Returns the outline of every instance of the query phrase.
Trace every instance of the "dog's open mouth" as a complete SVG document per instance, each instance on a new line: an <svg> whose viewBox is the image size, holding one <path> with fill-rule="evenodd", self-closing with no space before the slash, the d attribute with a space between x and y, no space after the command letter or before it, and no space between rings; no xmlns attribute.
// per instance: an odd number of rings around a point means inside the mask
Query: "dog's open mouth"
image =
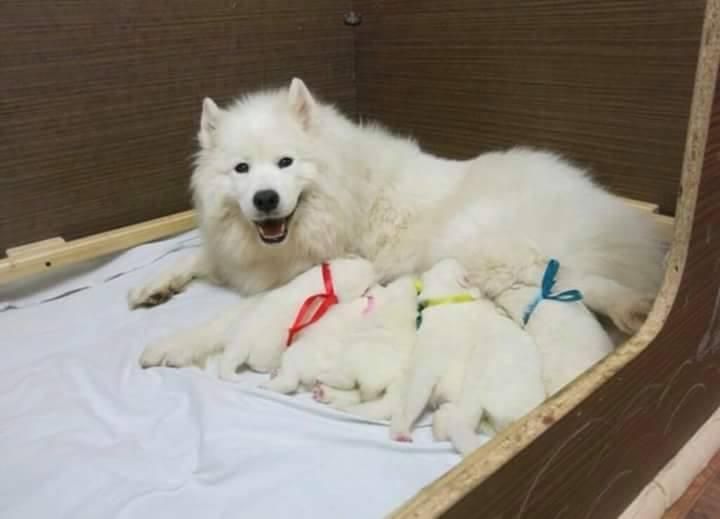
<svg viewBox="0 0 720 519"><path fill-rule="evenodd" d="M294 214L294 210L291 214L286 217L280 218L271 218L258 221L254 221L259 236L262 241L267 244L277 244L281 243L286 239L291 218Z"/></svg>

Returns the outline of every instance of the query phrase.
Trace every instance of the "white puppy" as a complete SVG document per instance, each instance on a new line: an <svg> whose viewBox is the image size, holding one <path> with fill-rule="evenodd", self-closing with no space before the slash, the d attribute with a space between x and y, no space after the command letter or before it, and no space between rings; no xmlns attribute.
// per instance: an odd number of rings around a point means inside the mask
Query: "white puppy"
<svg viewBox="0 0 720 519"><path fill-rule="evenodd" d="M421 296L421 306L425 302L415 350L404 387L392 417L391 436L398 441L409 441L412 425L428 404L441 405L446 402L455 402L468 434L473 436L483 414L496 430L502 429L543 402L545 395L540 372L540 361L534 342L520 327L499 312L493 303L470 291L464 268L455 260L448 259L440 262L423 275L423 290Z"/></svg>
<svg viewBox="0 0 720 519"><path fill-rule="evenodd" d="M292 325L305 301L313 295L319 295L315 305L307 309L305 322L327 297L328 289L335 294L339 302L356 299L374 283L375 273L371 263L361 258L354 257L337 259L327 263L331 286L326 285L322 265L312 268L275 290L239 304L204 326L181 332L153 344L146 349L139 361L143 367L158 365L184 366L202 360L205 356L218 351L224 351L220 363L220 377L227 379L233 378L238 368L246 363L252 369L263 373L278 368L281 355L286 345Z"/></svg>
<svg viewBox="0 0 720 519"><path fill-rule="evenodd" d="M282 353L279 368L272 378L261 386L264 388L285 394L293 393L302 388L309 390L316 384L318 375L327 370L337 361L342 349L346 348L351 335L374 310L377 288L373 288L369 293L354 300L338 304L332 307L325 316L312 326L301 332L296 341Z"/></svg>
<svg viewBox="0 0 720 519"><path fill-rule="evenodd" d="M533 268L525 270L523 281L509 288L502 288L498 293L497 288L489 277L472 278L475 283L533 337L542 358L543 380L547 394L552 395L611 352L613 348L613 342L595 317L580 300L563 300L562 293L572 295L573 291L554 290L555 278L561 266L553 260L536 262ZM527 277L537 279L533 286L526 285ZM502 278L501 272L496 272ZM557 294L562 294L559 300Z"/></svg>
<svg viewBox="0 0 720 519"><path fill-rule="evenodd" d="M313 390L315 399L351 413L373 419L388 419L392 410L392 387L402 374L415 341L416 291L413 277L403 277L384 287L377 285L357 300L337 305L319 322L302 333L296 342L282 356L280 367L275 377L263 385L268 389L284 393L294 392L301 386L308 388L316 384Z"/></svg>
<svg viewBox="0 0 720 519"><path fill-rule="evenodd" d="M390 419L398 388L416 341L417 292L414 277L404 276L384 287L376 287L373 291L376 307L354 332L334 363L316 377L320 384L315 391L316 400L329 402L335 407L371 419ZM353 399L353 393L353 389L357 389L357 397ZM347 391L343 395L338 390Z"/></svg>
<svg viewBox="0 0 720 519"><path fill-rule="evenodd" d="M315 306L322 305L324 300L333 292L336 302L351 301L358 298L374 284L375 274L371 263L361 258L350 258L327 262L330 279L329 283L323 266L315 267L297 277L282 287L266 294L249 314L245 316L225 348L220 363L220 378L233 379L239 367L245 364L256 372L269 372L279 367L281 356L286 347L291 346L290 341L294 339L292 329L294 322L300 317L300 308L305 306L309 297L320 295ZM314 310L314 306L307 306L307 313L302 322L308 322ZM305 329L310 329L321 320Z"/></svg>

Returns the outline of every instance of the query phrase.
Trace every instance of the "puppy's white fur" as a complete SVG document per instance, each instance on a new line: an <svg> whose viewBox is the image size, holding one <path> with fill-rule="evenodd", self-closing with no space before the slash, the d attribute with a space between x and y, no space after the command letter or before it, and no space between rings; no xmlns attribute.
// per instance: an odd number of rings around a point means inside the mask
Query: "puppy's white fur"
<svg viewBox="0 0 720 519"><path fill-rule="evenodd" d="M205 277L232 287L249 296L281 285L320 262L354 252L374 262L383 280L425 270L444 257L455 257L472 271L485 253L505 251L498 263L511 266L526 259L503 241L509 238L534 242L544 256L556 258L578 275L568 282L584 292L588 307L611 318L619 328L629 333L638 329L649 309L661 281L663 246L651 216L631 208L593 183L584 172L554 154L518 148L484 154L467 161L447 160L422 151L414 141L394 135L376 125L353 123L327 104L318 102L301 81L295 78L289 88L259 92L239 99L224 110L208 99L204 103L199 135L200 148L191 182L204 248L195 260L181 263L130 294L130 306L150 305L169 298L196 277ZM261 189L274 189L281 198L273 216L284 217L293 214L285 241L270 246L262 241L253 222L258 216L249 200ZM241 161L250 165L248 173L234 172ZM292 166L280 168L281 157L293 158Z"/></svg>
<svg viewBox="0 0 720 519"><path fill-rule="evenodd" d="M321 270L320 266L308 270L281 287L256 298L251 302L236 306L205 326L183 332L153 344L143 354L140 362L143 367L162 364L178 367L188 365L215 351L223 350L218 373L222 378L233 379L239 366L246 365L257 372L267 372L277 368L288 337L288 331L304 301L310 296L325 292ZM372 264L368 260L356 258L340 258L329 262L335 292L340 302L353 301L374 284L375 274Z"/></svg>
<svg viewBox="0 0 720 519"><path fill-rule="evenodd" d="M239 367L246 363L254 371L267 372L279 368L282 353L285 349L288 336L288 331L304 301L310 296L326 292L320 267L314 267L280 288L269 292L263 297L235 332L232 340L228 342L220 362L220 377L228 379L232 378ZM339 302L350 301L357 298L374 284L375 274L371 263L360 258L334 260L329 262L334 290Z"/></svg>
<svg viewBox="0 0 720 519"><path fill-rule="evenodd" d="M283 353L278 374L263 386L269 389L285 393L293 392L301 385L307 388L319 381L340 390L352 390L357 388L360 401L377 400L402 373L415 340L414 320L416 309L416 294L412 277L403 277L384 287L378 285L372 288L367 295L354 301L339 305L314 325L306 330L297 342ZM366 406L361 406L347 411L366 415L362 411ZM348 401L353 404L360 403L351 397ZM342 399L344 405L349 399ZM372 298L370 307L368 298Z"/></svg>
<svg viewBox="0 0 720 519"><path fill-rule="evenodd" d="M519 326L498 311L494 304L476 293L474 302L449 303L430 306L423 311L423 318L405 385L391 423L391 436L397 440L408 441L413 424L428 404L439 406L448 402L457 403L457 408L469 434L473 436L484 414L496 431L502 429L543 402L545 394L541 379L540 359L533 341ZM469 292L466 270L456 261L449 258L439 262L423 275L423 291L420 298L440 298Z"/></svg>
<svg viewBox="0 0 720 519"><path fill-rule="evenodd" d="M614 347L613 342L599 322L581 301L573 302L563 302L552 300L542 300L535 308L525 326L523 321L526 310L539 293L541 281L548 262L536 259L532 268L528 267L524 274L525 281L497 292L497 286L493 287L492 279L482 276L474 280L519 326L523 326L535 342L541 357L543 382L549 396L555 393L610 353ZM528 286L527 279L535 279L533 286ZM510 278L512 274L504 275L498 271L498 276ZM561 264L560 273L564 269Z"/></svg>
<svg viewBox="0 0 720 519"><path fill-rule="evenodd" d="M415 321L417 312L417 299L414 278L410 276L403 276L392 282L386 287L377 289L377 308L363 326L357 328L333 364L316 377L321 386L348 391L357 389L360 402L353 405L338 405L336 401L333 406L370 419L389 419L395 404L398 388L416 341Z"/></svg>
<svg viewBox="0 0 720 519"><path fill-rule="evenodd" d="M353 300L335 305L316 323L302 331L294 343L283 352L278 370L270 380L261 385L267 389L285 394L293 393L301 388L309 390L316 384L318 375L333 365L361 320L365 317L365 311L369 303L369 297L376 297L369 294Z"/></svg>

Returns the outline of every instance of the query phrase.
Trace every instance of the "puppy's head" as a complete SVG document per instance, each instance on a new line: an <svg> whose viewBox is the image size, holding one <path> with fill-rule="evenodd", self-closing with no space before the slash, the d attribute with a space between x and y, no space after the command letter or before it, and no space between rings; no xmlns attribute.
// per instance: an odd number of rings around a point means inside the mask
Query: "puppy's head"
<svg viewBox="0 0 720 519"><path fill-rule="evenodd" d="M423 288L422 297L437 297L462 292L466 292L471 288L465 268L455 259L448 258L440 261L435 264L422 275Z"/></svg>
<svg viewBox="0 0 720 519"><path fill-rule="evenodd" d="M376 275L372 262L358 256L346 256L328 261L330 268L335 291L342 303L343 302L354 299L358 297L369 289L375 282Z"/></svg>
<svg viewBox="0 0 720 519"><path fill-rule="evenodd" d="M198 140L201 146L192 183L197 205L220 202L233 208L257 234L257 238L264 244L277 247L287 242L302 217L304 201L312 196L313 186L318 184L324 158L318 155L317 137L315 133L316 118L321 108L302 81L294 78L289 88L256 93L240 99L226 109L221 108L210 98L204 99Z"/></svg>

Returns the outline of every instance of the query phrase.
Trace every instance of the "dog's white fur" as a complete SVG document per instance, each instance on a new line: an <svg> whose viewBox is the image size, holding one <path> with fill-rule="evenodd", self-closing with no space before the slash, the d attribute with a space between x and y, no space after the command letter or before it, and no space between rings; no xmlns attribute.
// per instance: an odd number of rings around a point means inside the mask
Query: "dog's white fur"
<svg viewBox="0 0 720 519"><path fill-rule="evenodd" d="M278 368L281 356L286 346L288 331L304 301L310 296L325 292L321 266L317 266L296 277L284 285L257 298L250 304L242 305L237 312L229 311L211 323L212 328L207 326L185 331L151 345L143 354L140 361L142 366L165 364L176 367L188 365L215 351L223 350L219 368L220 378L233 379L238 368L245 365L258 372L268 372ZM376 275L371 263L364 258L337 258L329 262L335 292L340 303L355 300L374 284Z"/></svg>
<svg viewBox="0 0 720 519"><path fill-rule="evenodd" d="M448 259L439 262L423 275L423 289L421 300L471 293L476 299L470 302L442 304L426 308L405 383L391 421L391 435L395 440L408 441L413 424L428 404L439 406L448 402L455 403L469 434L473 436L484 415L496 431L504 428L542 403L545 398L545 390L542 384L540 358L532 338L515 323L497 309L492 302L471 291L465 270L456 260ZM451 429L449 439L454 440Z"/></svg>
<svg viewBox="0 0 720 519"><path fill-rule="evenodd" d="M519 326L523 326L533 339L541 356L543 381L548 396L554 394L596 363L604 358L613 350L614 344L608 334L595 317L581 301L573 302L563 302L552 300L542 300L535 308L525 326L524 321L525 311L538 294L542 278L548 262L536 259L533 267L529 267L523 274L526 279L534 279L533 287L521 282L497 292L497 285L488 276L481 276L474 280L497 305L504 309ZM512 277L512 273L503 273L497 270L498 277L506 279ZM560 271L564 270L561 264Z"/></svg>
<svg viewBox="0 0 720 519"><path fill-rule="evenodd" d="M504 240L532 241L544 256L557 258L577 275L568 283L583 291L588 307L611 318L623 331L635 332L649 310L661 280L663 247L651 216L635 210L593 183L584 172L554 154L519 148L484 154L468 161L447 160L422 151L413 140L395 136L377 125L353 123L327 104L318 102L298 78L287 88L246 95L223 110L208 99L204 100L199 136L200 147L192 180L193 195L204 246L197 259L183 262L128 295L130 306L151 305L170 297L199 276L233 287L245 296L275 288L322 261L354 253L373 261L383 280L427 269L444 257L455 257L472 271L483 255L496 255L499 264L511 267L527 260ZM249 201L258 189L276 189L281 201L273 215L282 218L294 212L285 241L271 246L261 241L253 221L258 217ZM238 174L233 169L241 162L251 165L248 173ZM280 168L279 158L292 157L292 166Z"/></svg>

